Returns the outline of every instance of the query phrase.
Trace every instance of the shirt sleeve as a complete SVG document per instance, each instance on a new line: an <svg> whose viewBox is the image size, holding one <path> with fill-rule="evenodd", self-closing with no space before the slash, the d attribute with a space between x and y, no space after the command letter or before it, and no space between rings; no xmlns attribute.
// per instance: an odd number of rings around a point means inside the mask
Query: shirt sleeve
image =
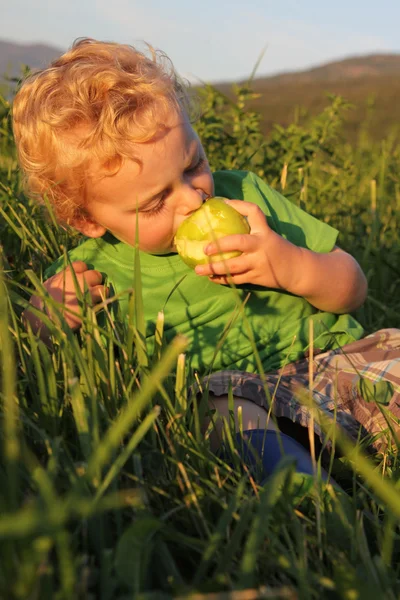
<svg viewBox="0 0 400 600"><path fill-rule="evenodd" d="M306 248L316 252L326 253L332 251L336 243L339 233L336 229L312 216L290 201L277 191L271 188L260 178L253 173L249 173L249 178L244 179L244 195L246 198L246 188L250 185L255 189L257 201L256 202L267 216L267 220L272 229L294 244L298 246Z"/></svg>
<svg viewBox="0 0 400 600"><path fill-rule="evenodd" d="M84 261L88 266L88 268L93 268L92 262L95 255L94 240L89 239L83 242L68 252L68 257L71 262L78 261ZM61 256L44 271L44 278L47 279L56 274L68 266L68 263L65 256Z"/></svg>
<svg viewBox="0 0 400 600"><path fill-rule="evenodd" d="M332 251L336 243L339 232L334 228L310 215L267 184L259 177L252 172L240 171L220 171L214 174L217 194L233 199L241 199L255 203L259 206L266 216L269 226L283 237L297 246L306 248L316 252L326 253Z"/></svg>

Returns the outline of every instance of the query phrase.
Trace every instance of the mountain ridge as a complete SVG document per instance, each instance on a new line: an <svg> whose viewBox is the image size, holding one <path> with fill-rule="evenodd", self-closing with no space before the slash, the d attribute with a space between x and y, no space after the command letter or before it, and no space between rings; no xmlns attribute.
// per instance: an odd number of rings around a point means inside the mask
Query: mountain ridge
<svg viewBox="0 0 400 600"><path fill-rule="evenodd" d="M396 74L400 75L400 54L388 53L371 53L363 55L356 55L326 62L305 69L281 72L274 75L256 77L255 80L267 80L271 84L277 84L284 83L289 80L293 83L293 78L298 81L323 80L336 80L339 76L349 78L358 78L366 76L377 76L387 74Z"/></svg>
<svg viewBox="0 0 400 600"><path fill-rule="evenodd" d="M255 82L267 81L272 85L295 81L328 80L334 80L340 77L353 78L368 76L377 76L385 74L400 74L400 54L390 53L370 53L363 55L355 55L340 59L336 59L302 69L285 71L270 75L261 75L254 78ZM31 68L39 68L43 67L66 50L44 43L30 43L24 44L0 39L0 73L6 73L10 67L17 75L22 64L27 65ZM231 81L215 81L212 85L221 86L230 86L234 83L246 82L245 78Z"/></svg>
<svg viewBox="0 0 400 600"><path fill-rule="evenodd" d="M44 67L62 53L63 50L51 45L43 43L22 44L2 39L0 39L0 76L17 77L21 72L22 65L26 65L33 69Z"/></svg>
<svg viewBox="0 0 400 600"><path fill-rule="evenodd" d="M261 114L261 128L266 134L277 124L287 126L299 112L311 116L321 111L327 104L327 93L341 95L355 107L346 118L346 130L350 137L357 135L360 125L368 119L371 135L378 140L383 137L400 122L400 54L388 53L373 53L371 54L350 56L346 58L330 61L301 70L283 72L272 75L255 76L251 84L252 89L261 96L253 101L248 106ZM42 68L61 54L65 50L46 44L22 44L0 39L0 73L16 78L21 72L21 66L25 64L33 69ZM247 82L239 79L235 81L212 82L212 86L232 97L232 85ZM370 108L374 104L374 113L372 118Z"/></svg>

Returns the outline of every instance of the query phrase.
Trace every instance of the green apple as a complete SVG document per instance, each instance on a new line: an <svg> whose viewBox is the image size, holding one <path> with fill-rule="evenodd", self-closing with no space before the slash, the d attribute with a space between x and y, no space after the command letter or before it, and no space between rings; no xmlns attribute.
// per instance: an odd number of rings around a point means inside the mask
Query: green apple
<svg viewBox="0 0 400 600"><path fill-rule="evenodd" d="M224 197L213 197L204 202L201 207L184 220L177 230L175 237L175 243L177 251L184 262L193 269L196 265L225 260L240 255L239 251L219 253L209 256L205 255L203 250L208 241L218 243L218 239L228 235L237 234L247 234L251 231L247 220L237 211L232 207L224 202Z"/></svg>

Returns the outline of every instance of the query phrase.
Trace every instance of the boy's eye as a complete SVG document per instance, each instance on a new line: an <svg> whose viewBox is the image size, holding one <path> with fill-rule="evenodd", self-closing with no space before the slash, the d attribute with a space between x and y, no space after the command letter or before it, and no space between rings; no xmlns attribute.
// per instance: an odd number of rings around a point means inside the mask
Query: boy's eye
<svg viewBox="0 0 400 600"><path fill-rule="evenodd" d="M158 199L154 206L146 210L139 211L144 215L147 216L151 216L156 214L160 212L164 207L167 194L167 192L164 192Z"/></svg>
<svg viewBox="0 0 400 600"><path fill-rule="evenodd" d="M186 170L186 173L193 173L199 171L205 166L206 162L205 158L204 157L200 157L200 158L196 164L190 167Z"/></svg>

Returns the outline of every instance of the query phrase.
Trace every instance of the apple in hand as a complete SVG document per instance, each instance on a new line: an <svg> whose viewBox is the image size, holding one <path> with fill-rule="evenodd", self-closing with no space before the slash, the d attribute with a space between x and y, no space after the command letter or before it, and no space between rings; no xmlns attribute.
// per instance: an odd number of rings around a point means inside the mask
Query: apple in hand
<svg viewBox="0 0 400 600"><path fill-rule="evenodd" d="M223 197L213 197L204 202L202 206L181 223L175 235L175 245L178 253L182 259L189 267L193 268L197 265L229 259L242 254L238 251L217 253L211 256L204 254L204 247L210 242L218 243L218 239L228 235L241 234L247 234L251 231L247 219L225 202Z"/></svg>

